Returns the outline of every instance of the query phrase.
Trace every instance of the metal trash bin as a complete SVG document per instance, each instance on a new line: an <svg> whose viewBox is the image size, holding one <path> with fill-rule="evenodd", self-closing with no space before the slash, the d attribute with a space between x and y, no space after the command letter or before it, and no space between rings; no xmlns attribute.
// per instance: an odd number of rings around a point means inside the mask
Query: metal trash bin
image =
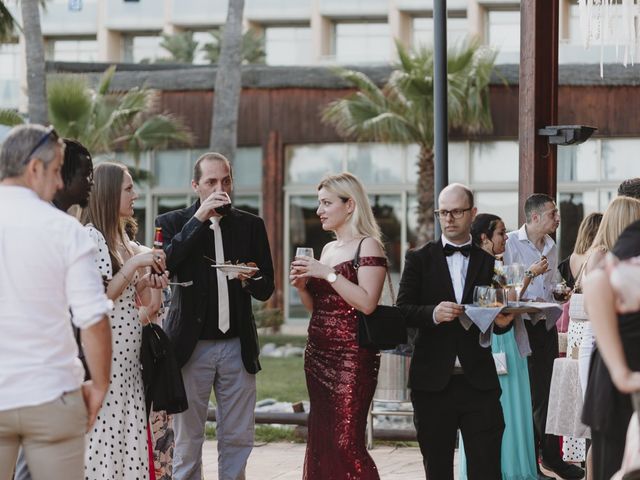
<svg viewBox="0 0 640 480"><path fill-rule="evenodd" d="M392 402L405 403L410 401L410 391L407 386L409 374L409 368L411 357L385 352L381 352L380 366L377 387L369 410L367 422L367 449L373 449L373 417L377 415L389 415L412 416L413 412L412 408L392 411L374 408L374 402Z"/></svg>
<svg viewBox="0 0 640 480"><path fill-rule="evenodd" d="M410 401L409 389L407 387L409 373L410 357L385 352L381 352L381 357L377 388L374 394L374 400L381 400L405 402Z"/></svg>

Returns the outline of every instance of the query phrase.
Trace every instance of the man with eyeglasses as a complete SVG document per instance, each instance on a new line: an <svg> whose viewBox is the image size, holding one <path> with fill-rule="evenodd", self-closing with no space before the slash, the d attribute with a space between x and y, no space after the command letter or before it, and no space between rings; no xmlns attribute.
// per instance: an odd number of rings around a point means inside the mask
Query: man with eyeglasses
<svg viewBox="0 0 640 480"><path fill-rule="evenodd" d="M517 263L527 266L539 261L543 257L547 259L548 271L537 276L529 270L524 274L532 280L523 295L524 299L553 302L553 287L555 282L558 263L558 252L556 244L551 235L555 233L560 223L559 211L553 198L545 194L536 193L528 197L524 206L526 223L519 229L508 234L504 259L505 265ZM541 321L534 325L530 322L525 322L532 352L528 359L530 385L531 389L536 450L536 459L540 452L542 465L563 479L581 479L584 475L584 470L575 465L563 461L561 451L559 437L545 433L550 387L554 361L558 356L558 334L555 326L550 330L546 330L545 322ZM538 478L545 479L549 477L540 472Z"/></svg>
<svg viewBox="0 0 640 480"><path fill-rule="evenodd" d="M501 446L504 424L502 409L499 399L501 391L491 349L482 347L479 342L480 330L473 324L467 330L458 319L464 312L464 304L472 304L475 285L491 285L495 259L471 242L471 225L476 214L473 194L469 188L460 184L450 184L440 193L436 215L442 228L442 237L407 253L397 303L405 315L408 326L418 329L410 370L409 384L414 412L414 420L427 478L441 480L454 480L453 463L458 428L462 433L466 451L468 479L473 480L501 480ZM514 317L510 315L497 315L494 332L500 334L507 332Z"/></svg>
<svg viewBox="0 0 640 480"><path fill-rule="evenodd" d="M64 145L53 129L34 124L11 129L0 150L0 212L0 327L3 333L0 337L0 480L10 478L19 448L23 449L33 479L76 480L84 479L84 434L94 421L108 387L111 357L111 333L107 314L113 306L105 295L101 279L94 262L94 244L80 224L73 218L55 208L51 203L62 184L61 173L63 163ZM83 382L84 371L77 357L78 352L69 320L69 307L73 313L72 323L81 329L87 362L93 381Z"/></svg>

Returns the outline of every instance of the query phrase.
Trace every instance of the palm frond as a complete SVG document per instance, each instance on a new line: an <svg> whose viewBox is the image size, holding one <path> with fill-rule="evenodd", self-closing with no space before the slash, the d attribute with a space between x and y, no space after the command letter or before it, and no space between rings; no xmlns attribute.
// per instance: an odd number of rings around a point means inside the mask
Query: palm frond
<svg viewBox="0 0 640 480"><path fill-rule="evenodd" d="M264 36L260 34L253 29L249 29L243 33L242 46L242 64L260 64L265 63L266 53ZM212 41L203 45L201 49L209 63L213 64L217 64L220 56L224 27L210 32L212 37Z"/></svg>
<svg viewBox="0 0 640 480"><path fill-rule="evenodd" d="M105 95L108 93L110 85L116 70L116 65L112 65L103 73L98 89L98 95Z"/></svg>
<svg viewBox="0 0 640 480"><path fill-rule="evenodd" d="M425 47L410 51L396 41L399 63L384 86L380 88L365 75L360 72L349 70L336 70L337 74L352 85L357 91L329 104L322 112L322 121L334 126L339 135L365 141L416 142L429 151L433 145L433 50ZM491 129L491 117L489 107L489 84L495 61L495 51L481 45L477 38L468 38L451 48L448 55L448 102L450 125L468 132L474 132Z"/></svg>
<svg viewBox="0 0 640 480"><path fill-rule="evenodd" d="M0 109L0 125L11 127L26 123L24 119L17 111L9 109Z"/></svg>
<svg viewBox="0 0 640 480"><path fill-rule="evenodd" d="M83 130L88 119L92 101L86 80L83 76L73 75L59 75L49 80L47 87L47 95L49 107L49 116L51 121L62 136L73 138L79 138Z"/></svg>
<svg viewBox="0 0 640 480"><path fill-rule="evenodd" d="M193 32L189 31L176 33L171 35L167 34L162 34L162 40L159 46L170 53L171 57L166 60L178 63L184 63L189 64L193 63L198 46L198 42L193 39Z"/></svg>
<svg viewBox="0 0 640 480"><path fill-rule="evenodd" d="M21 27L11 13L4 1L0 1L0 42L5 42L11 40L15 34L17 29L21 31Z"/></svg>
<svg viewBox="0 0 640 480"><path fill-rule="evenodd" d="M137 162L142 151L160 149L166 148L171 143L177 143L185 145L190 145L194 141L191 132L176 117L166 114L160 114L148 118L137 128L134 131L117 138L113 140L118 143L125 143L127 146L127 151L131 153Z"/></svg>

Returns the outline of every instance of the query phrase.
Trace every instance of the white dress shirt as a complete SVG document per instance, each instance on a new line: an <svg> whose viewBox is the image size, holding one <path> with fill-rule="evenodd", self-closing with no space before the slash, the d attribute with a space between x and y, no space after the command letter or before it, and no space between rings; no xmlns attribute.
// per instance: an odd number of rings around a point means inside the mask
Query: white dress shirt
<svg viewBox="0 0 640 480"><path fill-rule="evenodd" d="M101 278L94 264L94 244L77 220L42 200L31 189L15 186L0 186L0 411L27 406L39 405L54 400L66 392L78 389L81 385L84 375L71 325L69 307L73 313L73 323L80 328L86 328L96 323L111 310L112 304L105 295Z"/></svg>
<svg viewBox="0 0 640 480"><path fill-rule="evenodd" d="M456 252L449 256L445 256L448 266L451 279L453 286L456 299L456 303L461 304L462 300L469 261L469 256L464 256L461 252ZM447 240L443 234L441 238L443 248L448 244L449 244L455 247L460 247L472 244L471 236L466 243L457 245Z"/></svg>
<svg viewBox="0 0 640 480"><path fill-rule="evenodd" d="M460 252L455 252L451 255L445 256L456 299L456 303L461 304L464 290L470 256L465 256ZM470 236L468 241L462 244L457 245L447 240L443 234L441 238L443 248L448 244L449 244L455 247L460 247L472 244L472 239ZM455 367L462 367L458 356L456 356L454 364ZM434 321L437 325L435 318L435 308L434 311Z"/></svg>
<svg viewBox="0 0 640 480"><path fill-rule="evenodd" d="M532 279L527 289L523 294L523 298L532 300L539 299L546 302L553 302L553 290L558 264L558 254L557 247L553 239L549 235L545 235L544 240L544 246L541 252L529 239L525 224L519 230L510 232L506 244L506 248L504 256L504 264L508 265L516 263L523 264L527 269L534 263L540 260L542 255L546 256L548 263L548 268L547 272Z"/></svg>

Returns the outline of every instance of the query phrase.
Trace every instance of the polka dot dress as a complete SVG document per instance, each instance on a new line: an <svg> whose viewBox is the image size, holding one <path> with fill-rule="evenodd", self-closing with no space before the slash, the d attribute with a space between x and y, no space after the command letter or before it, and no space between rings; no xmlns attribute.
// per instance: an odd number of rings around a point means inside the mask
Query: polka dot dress
<svg viewBox="0 0 640 480"><path fill-rule="evenodd" d="M85 480L140 480L149 478L149 458L147 442L146 417L142 378L139 357L140 353L142 328L137 316L134 287L131 283L114 302L114 308L110 316L112 335L112 354L110 386L92 431L87 434L85 458ZM110 279L112 275L111 263L106 243L101 233L89 224L86 228L98 247L96 261L101 274Z"/></svg>
<svg viewBox="0 0 640 480"><path fill-rule="evenodd" d="M563 460L569 462L581 462L585 460L585 439L565 436L563 438ZM585 322L579 321L570 321L567 338L567 357L571 357L573 353L574 349L579 349L582 339Z"/></svg>

